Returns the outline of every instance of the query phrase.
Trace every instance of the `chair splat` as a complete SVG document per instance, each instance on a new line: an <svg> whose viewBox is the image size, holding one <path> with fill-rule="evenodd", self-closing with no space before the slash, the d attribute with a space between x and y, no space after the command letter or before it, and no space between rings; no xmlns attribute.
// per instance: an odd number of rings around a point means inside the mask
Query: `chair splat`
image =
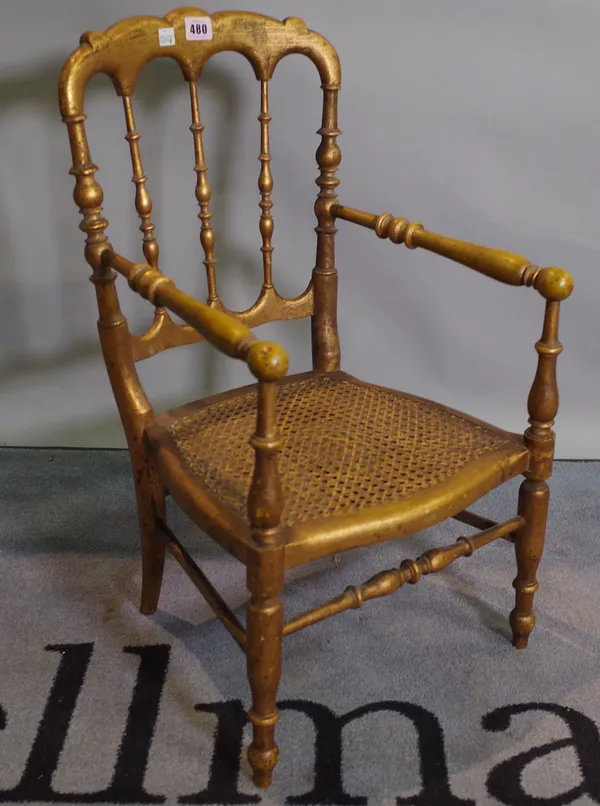
<svg viewBox="0 0 600 806"><path fill-rule="evenodd" d="M207 279L209 306L227 312L251 328L268 322L310 317L312 322L314 367L328 371L340 366L336 316L337 275L334 260L335 223L329 209L336 200L336 170L341 159L337 143L337 96L341 80L340 62L332 45L295 16L280 20L251 12L225 11L210 15L206 10L188 7L177 8L162 17L140 16L124 19L104 31L88 31L65 64L59 80L60 112L69 130L76 183L75 197L83 217L81 227L87 235L85 256L98 278L106 271L101 256L106 250L114 251L105 233L107 222L102 215L103 191L94 176L96 169L90 155L85 134L84 97L89 80L99 72L109 76L123 105L135 188L135 206L141 223L143 261L160 272L159 249L153 217L153 205L142 160L139 132L136 127L133 96L140 73L151 60L164 58L176 60L189 87L191 108L191 130L194 147L195 194L199 209L199 236ZM254 303L244 311L229 311L219 297L216 278L215 235L211 206L212 194L203 139L205 120L201 120L198 83L206 63L218 52L236 52L247 58L261 89L260 114L259 226L263 274L260 292ZM323 113L319 133L322 141L317 153L319 196L315 210L317 218L317 257L314 271L303 292L295 298L280 297L273 282L273 185L268 84L280 60L291 54L302 54L310 59L318 71L323 93ZM157 307L150 328L143 335L132 334L124 360L138 362L170 348L195 342L202 338L195 329L175 323L164 308ZM187 37L186 20L190 17L210 17L212 36L200 42ZM160 37L165 27L172 31L169 42Z"/></svg>

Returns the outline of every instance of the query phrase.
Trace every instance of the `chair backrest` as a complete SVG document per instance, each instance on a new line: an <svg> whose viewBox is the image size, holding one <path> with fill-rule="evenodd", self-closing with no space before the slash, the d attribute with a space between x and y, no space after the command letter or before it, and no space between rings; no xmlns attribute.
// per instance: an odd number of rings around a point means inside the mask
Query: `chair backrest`
<svg viewBox="0 0 600 806"><path fill-rule="evenodd" d="M160 57L176 59L190 88L191 122L196 176L196 198L199 206L200 236L206 270L209 306L225 309L218 296L215 266L215 238L211 218L211 191L207 175L197 83L205 63L215 52L238 51L248 59L260 84L260 169L258 183L264 278L257 302L245 312L230 312L250 327L274 320L312 316L314 368L325 370L338 369L339 353L336 318L337 276L334 263L334 222L329 209L336 200L336 171L342 158L337 143L337 99L341 76L338 56L330 43L295 17L282 21L250 12L226 11L210 15L199 8L176 8L163 18L148 16L127 18L103 32L88 32L81 37L80 45L64 66L60 79L59 94L62 117L68 128L73 158L72 173L76 179L74 198L83 215L80 227L86 234L86 258L94 270L99 273L101 251L111 247L105 233L107 222L102 215L103 192L97 181L85 131L84 96L87 83L96 73L105 73L112 79L118 95L122 98L135 187L135 205L140 218L145 260L151 267L159 269L159 250L152 218L152 203L142 162L140 140L134 117L133 96L138 75L147 62ZM308 289L297 299L283 299L275 290L272 275L272 237L274 229L271 194L273 185L269 139L269 82L280 59L291 53L306 54L319 71L323 93L321 140L316 156L320 172L316 180L319 190L315 210L317 218L317 259ZM200 339L194 329L169 322L168 337L161 326L169 314L157 308L154 326L142 337L132 337L133 360L140 360L168 348Z"/></svg>

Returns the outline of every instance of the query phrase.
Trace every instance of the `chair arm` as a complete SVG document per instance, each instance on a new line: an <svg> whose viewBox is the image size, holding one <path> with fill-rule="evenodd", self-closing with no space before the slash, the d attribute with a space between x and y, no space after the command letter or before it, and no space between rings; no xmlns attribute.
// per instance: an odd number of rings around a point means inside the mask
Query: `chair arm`
<svg viewBox="0 0 600 806"><path fill-rule="evenodd" d="M112 268L126 278L131 288L153 304L165 307L195 329L210 343L225 355L245 361L253 375L260 381L274 381L285 376L289 366L288 356L284 349L274 342L259 340L249 328L227 313L213 308L178 289L172 279L146 264L135 264L123 257L107 250L102 257L103 266Z"/></svg>
<svg viewBox="0 0 600 806"><path fill-rule="evenodd" d="M523 257L509 252L454 239L428 231L418 222L411 223L405 218L394 218L390 213L376 215L333 203L330 209L332 217L345 220L374 230L379 238L388 238L395 243L404 243L410 250L419 247L443 256L505 284L517 286L532 286L546 299L552 301L562 301L570 295L573 289L573 281L568 272L559 267L539 268Z"/></svg>

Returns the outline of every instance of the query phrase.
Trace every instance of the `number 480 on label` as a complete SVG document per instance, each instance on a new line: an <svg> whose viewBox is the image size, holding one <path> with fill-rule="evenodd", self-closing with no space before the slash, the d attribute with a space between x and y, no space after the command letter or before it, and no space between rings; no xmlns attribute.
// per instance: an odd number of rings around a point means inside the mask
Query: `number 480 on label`
<svg viewBox="0 0 600 806"><path fill-rule="evenodd" d="M210 17L186 17L185 22L186 40L209 40L213 39L212 24Z"/></svg>

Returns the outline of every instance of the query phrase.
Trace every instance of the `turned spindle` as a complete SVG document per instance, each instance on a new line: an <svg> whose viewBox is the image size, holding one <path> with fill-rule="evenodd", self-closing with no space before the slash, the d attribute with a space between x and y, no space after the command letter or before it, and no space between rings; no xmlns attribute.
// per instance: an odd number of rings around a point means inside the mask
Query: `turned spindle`
<svg viewBox="0 0 600 806"><path fill-rule="evenodd" d="M152 220L152 200L147 187L147 177L144 172L141 158L140 145L141 134L136 130L132 100L130 96L124 96L123 101L127 131L125 138L129 144L133 174L132 181L135 185L135 205L140 221L140 230L143 235L143 254L148 264L154 268L158 267L159 248L155 235L155 226Z"/></svg>
<svg viewBox="0 0 600 806"><path fill-rule="evenodd" d="M264 276L263 285L264 289L273 287L272 276L272 255L273 251L272 238L274 227L274 222L271 213L273 205L271 197L273 182L271 167L269 124L271 120L268 103L268 81L264 80L261 83L261 110L258 118L261 130L261 146L259 158L261 165L258 182L261 198L259 205L262 211L259 223L259 227L262 239L263 270Z"/></svg>
<svg viewBox="0 0 600 806"><path fill-rule="evenodd" d="M210 209L211 195L211 189L207 177L207 169L204 151L203 136L204 126L201 122L199 104L198 89L196 81L189 82L192 122L189 128L193 135L195 160L194 167L197 176L195 194L199 207L198 217L201 221L200 240L204 255L203 263L206 271L209 304L217 301L217 295L215 269L216 262L214 257L215 241L215 236L212 224L212 214Z"/></svg>
<svg viewBox="0 0 600 806"><path fill-rule="evenodd" d="M316 261L312 276L314 292L314 311L312 323L313 368L322 371L337 371L340 366L340 348L337 323L337 288L338 278L335 262L335 235L337 231L330 207L337 201L337 189L339 182L336 173L341 161L341 152L336 140L340 133L337 120L338 83L323 87L324 95L322 125L318 132L322 139L315 155L320 173L315 181L319 188L314 210L318 221L316 229L317 237Z"/></svg>

